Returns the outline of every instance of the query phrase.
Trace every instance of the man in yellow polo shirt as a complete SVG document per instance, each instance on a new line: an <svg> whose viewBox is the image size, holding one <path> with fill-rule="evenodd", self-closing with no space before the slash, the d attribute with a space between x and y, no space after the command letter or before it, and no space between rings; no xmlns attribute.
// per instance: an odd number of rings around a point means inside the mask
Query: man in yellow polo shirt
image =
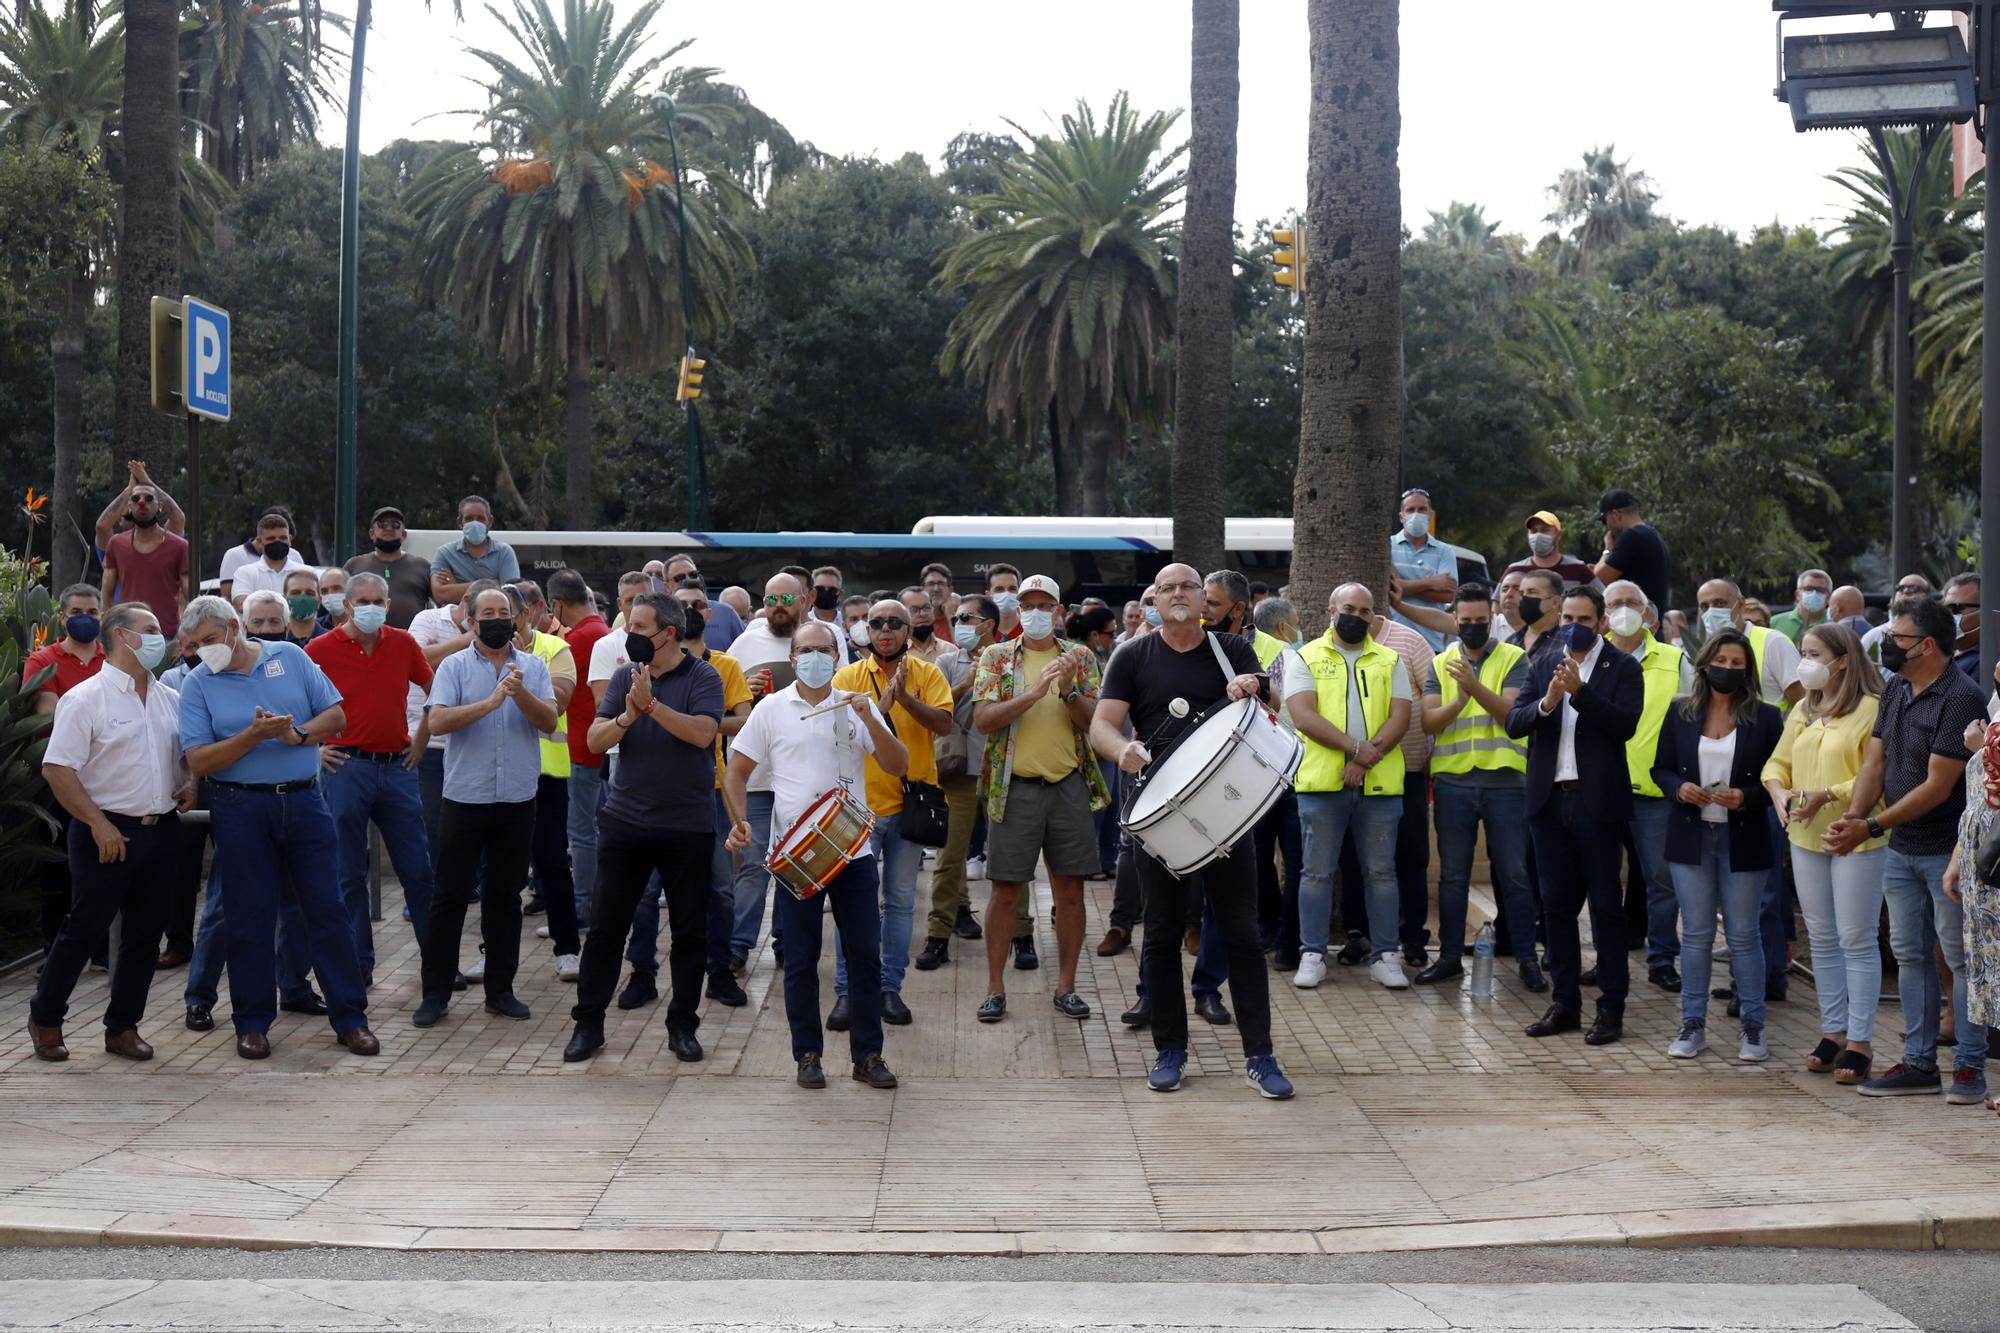
<svg viewBox="0 0 2000 1333"><path fill-rule="evenodd" d="M867 621L869 654L838 671L831 682L834 691L870 694L878 703L896 737L909 751L907 775L897 776L884 771L871 753L864 762L866 800L877 821L873 843L882 881L881 1022L907 1026L913 1018L899 991L911 958L917 876L924 847L903 837L904 782L938 784L934 740L952 730L953 697L946 677L936 666L910 655L911 615L900 599L887 598L871 605ZM849 1026L848 977L843 953L836 967L836 1002L827 1019L827 1028L840 1032ZM875 979L854 977L853 984L866 985Z"/></svg>

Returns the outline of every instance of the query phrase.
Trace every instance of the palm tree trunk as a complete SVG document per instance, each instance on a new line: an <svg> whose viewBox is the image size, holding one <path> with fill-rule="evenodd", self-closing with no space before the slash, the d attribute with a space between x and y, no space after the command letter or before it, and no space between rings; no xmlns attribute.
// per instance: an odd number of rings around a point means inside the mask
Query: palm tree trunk
<svg viewBox="0 0 2000 1333"><path fill-rule="evenodd" d="M1190 144L1177 311L1179 343L1171 481L1174 556L1206 572L1224 565L1224 524L1227 507L1227 421L1231 391L1233 240L1239 88L1239 0L1194 0L1193 13Z"/></svg>
<svg viewBox="0 0 2000 1333"><path fill-rule="evenodd" d="M565 391L566 447L566 486L568 521L573 530L589 530L595 522L593 493L594 435L591 396L591 367L581 310L573 312L570 322Z"/></svg>
<svg viewBox="0 0 2000 1333"><path fill-rule="evenodd" d="M84 572L82 554L78 546L78 482L82 445L82 397L87 324L92 302L92 285L87 273L72 273L64 284L62 315L50 339L54 404L53 437L53 477L49 518L52 586L59 589L79 581Z"/></svg>
<svg viewBox="0 0 2000 1333"><path fill-rule="evenodd" d="M1048 414L1048 432L1056 496L1056 513L1067 516L1079 513L1075 462L1077 454L1076 438L1077 428L1073 423L1066 426L1052 402Z"/></svg>
<svg viewBox="0 0 2000 1333"><path fill-rule="evenodd" d="M181 297L179 221L180 207L179 0L125 0L126 39L121 132L124 138L123 208L119 226L116 288L119 312L115 388L115 436L125 457L142 461L163 484L171 476L175 445L170 419L151 410L150 299L156 295Z"/></svg>
<svg viewBox="0 0 2000 1333"><path fill-rule="evenodd" d="M1311 91L1308 152L1306 283L1301 442L1295 478L1292 586L1309 634L1323 628L1328 594L1343 581L1364 581L1385 606L1389 568L1387 541L1400 463L1401 357L1398 0L1310 0L1307 14Z"/></svg>
<svg viewBox="0 0 2000 1333"><path fill-rule="evenodd" d="M1079 515L1100 516L1108 513L1108 474L1110 458L1120 442L1121 421L1114 409L1105 406L1094 392L1089 394L1076 426L1075 464L1080 475Z"/></svg>

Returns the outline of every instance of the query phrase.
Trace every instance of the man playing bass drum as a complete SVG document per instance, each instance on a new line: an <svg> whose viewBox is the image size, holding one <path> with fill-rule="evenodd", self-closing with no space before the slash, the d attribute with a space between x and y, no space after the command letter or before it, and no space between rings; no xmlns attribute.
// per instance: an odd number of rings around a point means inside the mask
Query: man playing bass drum
<svg viewBox="0 0 2000 1333"><path fill-rule="evenodd" d="M1250 644L1235 634L1210 635L1201 628L1203 582L1191 565L1172 564L1159 571L1154 601L1163 618L1159 631L1124 645L1109 661L1091 730L1094 749L1129 773L1139 773L1168 742L1193 724L1174 717L1173 704L1184 700L1187 719L1227 700L1267 696L1267 682ZM1256 857L1246 854L1220 857L1199 871L1228 956L1229 984L1243 1041L1248 1082L1267 1098L1286 1099L1294 1093L1271 1052L1268 968L1256 930ZM1133 852L1144 899L1145 934L1140 969L1153 1004L1153 1034L1157 1054L1148 1087L1169 1093L1180 1086L1187 1058L1187 1014L1180 955L1188 887L1135 842ZM1121 731L1129 717L1138 739L1127 741ZM1218 648L1236 674L1227 676L1217 658Z"/></svg>

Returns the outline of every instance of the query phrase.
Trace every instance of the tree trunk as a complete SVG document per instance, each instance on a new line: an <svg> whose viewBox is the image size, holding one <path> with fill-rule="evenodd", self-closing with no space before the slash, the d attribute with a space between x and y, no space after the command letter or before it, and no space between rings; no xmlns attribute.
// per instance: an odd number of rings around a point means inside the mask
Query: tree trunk
<svg viewBox="0 0 2000 1333"><path fill-rule="evenodd" d="M1239 0L1195 0L1193 7L1192 76L1186 200L1177 303L1179 343L1171 481L1174 557L1208 573L1225 565L1224 525L1228 502L1227 465L1227 422L1232 384L1234 216L1239 87Z"/></svg>
<svg viewBox="0 0 2000 1333"><path fill-rule="evenodd" d="M1048 431L1056 497L1056 513L1067 517L1079 513L1077 490L1076 465L1077 450L1076 443L1077 429L1074 424L1064 427L1055 408L1052 403L1048 413Z"/></svg>
<svg viewBox="0 0 2000 1333"><path fill-rule="evenodd" d="M1309 123L1301 437L1294 492L1293 597L1311 634L1325 627L1328 595L1342 582L1363 581L1387 605L1388 545L1400 460L1401 356L1398 0L1310 0L1307 13L1311 92Z"/></svg>
<svg viewBox="0 0 2000 1333"><path fill-rule="evenodd" d="M123 457L142 461L164 485L174 475L175 441L170 419L154 412L150 404L151 359L150 304L152 296L181 297L179 221L180 211L179 0L125 0L126 39L121 130L124 140L123 204L118 237L117 268L118 330L115 389L115 436Z"/></svg>
<svg viewBox="0 0 2000 1333"><path fill-rule="evenodd" d="M1080 475L1079 514L1087 516L1101 516L1108 513L1108 472L1110 458L1120 442L1121 421L1114 409L1105 406L1093 392L1088 398L1076 425L1074 461Z"/></svg>
<svg viewBox="0 0 2000 1333"><path fill-rule="evenodd" d="M87 323L92 303L92 285L87 274L74 273L66 281L61 317L50 339L53 388L53 479L46 523L50 539L52 586L58 590L82 579L85 560L76 536L80 528L78 483L82 446L82 399Z"/></svg>
<svg viewBox="0 0 2000 1333"><path fill-rule="evenodd" d="M566 374L566 502L569 526L574 530L590 531L595 525L593 486L594 438L591 393L591 366L585 333L583 312L579 310L572 315Z"/></svg>

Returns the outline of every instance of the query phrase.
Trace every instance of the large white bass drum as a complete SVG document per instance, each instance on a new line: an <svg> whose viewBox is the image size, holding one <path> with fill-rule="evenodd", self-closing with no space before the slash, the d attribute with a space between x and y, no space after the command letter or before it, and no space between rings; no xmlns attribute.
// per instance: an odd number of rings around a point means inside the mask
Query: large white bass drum
<svg viewBox="0 0 2000 1333"><path fill-rule="evenodd" d="M1147 768L1121 825L1169 872L1182 877L1229 853L1289 787L1303 757L1303 743L1255 699L1242 699L1215 706L1159 763Z"/></svg>

